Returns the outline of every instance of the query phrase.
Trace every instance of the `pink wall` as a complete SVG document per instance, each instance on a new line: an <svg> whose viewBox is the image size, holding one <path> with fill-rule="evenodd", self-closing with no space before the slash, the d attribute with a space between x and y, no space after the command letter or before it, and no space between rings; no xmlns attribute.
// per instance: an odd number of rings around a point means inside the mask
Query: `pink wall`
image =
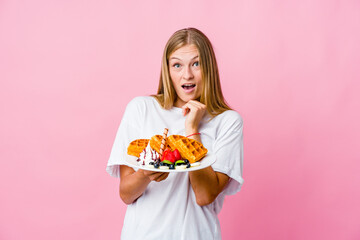
<svg viewBox="0 0 360 240"><path fill-rule="evenodd" d="M162 49L169 36L177 29L189 26L197 27L205 32L213 42L219 62L224 92L229 103L243 115L245 139L244 186L239 194L227 198L220 216L224 239L360 239L360 158L359 149L360 69L360 5L358 1L241 1L222 3L211 1L131 1L60 1L37 0L19 1L1 0L0 5L0 201L0 239L119 239L125 208L117 194L118 180L107 176L105 168L118 125L127 102L135 96L150 94L156 92Z"/></svg>

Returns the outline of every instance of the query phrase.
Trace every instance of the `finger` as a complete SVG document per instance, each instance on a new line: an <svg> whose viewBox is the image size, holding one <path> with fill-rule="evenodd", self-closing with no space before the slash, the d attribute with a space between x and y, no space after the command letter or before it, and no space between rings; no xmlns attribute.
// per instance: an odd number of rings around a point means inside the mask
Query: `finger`
<svg viewBox="0 0 360 240"><path fill-rule="evenodd" d="M155 178L157 178L159 174L159 173L154 171L146 171L145 173L144 171L144 176L148 177L152 182Z"/></svg>
<svg viewBox="0 0 360 240"><path fill-rule="evenodd" d="M190 100L188 103L192 105L201 109L206 108L206 105L198 101L194 100Z"/></svg>
<svg viewBox="0 0 360 240"><path fill-rule="evenodd" d="M184 113L184 110L186 114L185 115L197 106L195 104L191 102L191 100L188 102L182 107Z"/></svg>
<svg viewBox="0 0 360 240"><path fill-rule="evenodd" d="M159 174L159 175L156 179L156 181L160 181L166 179L169 174L170 173L165 173L167 172L163 173Z"/></svg>
<svg viewBox="0 0 360 240"><path fill-rule="evenodd" d="M162 172L148 171L149 172L147 176L151 179L149 180L153 180L152 181L158 178L163 174L165 173Z"/></svg>
<svg viewBox="0 0 360 240"><path fill-rule="evenodd" d="M147 177L152 181L156 180L159 176L159 173L156 172L155 174L152 174Z"/></svg>
<svg viewBox="0 0 360 240"><path fill-rule="evenodd" d="M164 180L168 177L169 173L164 173L162 174L154 180L157 182L159 182Z"/></svg>
<svg viewBox="0 0 360 240"><path fill-rule="evenodd" d="M191 113L192 114L196 114L200 109L201 111L201 108L193 104L189 103L185 109L184 112L183 116L184 114L184 116Z"/></svg>
<svg viewBox="0 0 360 240"><path fill-rule="evenodd" d="M186 103L183 107L182 105L183 112L183 116L184 116L190 112L191 110L191 108L190 108L188 103Z"/></svg>
<svg viewBox="0 0 360 240"><path fill-rule="evenodd" d="M143 174L146 176L150 176L154 174L157 174L157 172L155 171L140 169L139 170L139 171L143 171Z"/></svg>
<svg viewBox="0 0 360 240"><path fill-rule="evenodd" d="M162 176L161 179L158 180L158 182L166 180L168 176L168 174L166 174Z"/></svg>
<svg viewBox="0 0 360 240"><path fill-rule="evenodd" d="M198 101L194 100L193 100L189 100L188 103L191 104L196 105L200 105L203 104Z"/></svg>
<svg viewBox="0 0 360 240"><path fill-rule="evenodd" d="M190 108L186 107L184 108L183 106L183 116L187 115L190 111Z"/></svg>
<svg viewBox="0 0 360 240"><path fill-rule="evenodd" d="M190 104L195 107L199 109L205 109L206 107L206 105L198 101L194 100L190 100L189 103Z"/></svg>

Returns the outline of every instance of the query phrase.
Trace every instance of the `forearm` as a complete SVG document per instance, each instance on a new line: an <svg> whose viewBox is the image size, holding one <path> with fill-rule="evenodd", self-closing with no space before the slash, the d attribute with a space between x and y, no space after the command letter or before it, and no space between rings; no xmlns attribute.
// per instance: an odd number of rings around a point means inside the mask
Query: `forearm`
<svg viewBox="0 0 360 240"><path fill-rule="evenodd" d="M137 172L133 172L121 177L119 192L120 196L124 203L129 204L133 203L135 200L141 196L147 187L151 180L141 172L143 170L138 170Z"/></svg>
<svg viewBox="0 0 360 240"><path fill-rule="evenodd" d="M189 172L189 177L191 185L195 194L198 205L202 206L207 205L213 202L221 191L222 191L224 187L228 181L229 177L224 174L215 172L211 166L204 169ZM201 142L201 138L200 135L192 135L191 138L197 141ZM189 131L189 135L197 132L197 129L192 129L194 130Z"/></svg>
<svg viewBox="0 0 360 240"><path fill-rule="evenodd" d="M222 191L223 187L223 185L220 181L218 177L218 174L213 170L211 166L204 169L189 172L189 177L191 185L196 197L197 204L201 206L207 205L213 202L221 191Z"/></svg>

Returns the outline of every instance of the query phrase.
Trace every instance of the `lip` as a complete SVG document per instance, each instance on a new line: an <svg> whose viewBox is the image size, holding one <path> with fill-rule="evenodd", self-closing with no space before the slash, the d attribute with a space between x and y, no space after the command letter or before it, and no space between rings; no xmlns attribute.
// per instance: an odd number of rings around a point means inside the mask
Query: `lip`
<svg viewBox="0 0 360 240"><path fill-rule="evenodd" d="M191 88L187 89L182 87L184 85L181 85L182 90L186 93L192 93L194 90L195 92L196 84L194 84L195 86Z"/></svg>
<svg viewBox="0 0 360 240"><path fill-rule="evenodd" d="M195 87L194 87L190 89L186 89L182 88L185 93L190 93L194 91L195 91Z"/></svg>

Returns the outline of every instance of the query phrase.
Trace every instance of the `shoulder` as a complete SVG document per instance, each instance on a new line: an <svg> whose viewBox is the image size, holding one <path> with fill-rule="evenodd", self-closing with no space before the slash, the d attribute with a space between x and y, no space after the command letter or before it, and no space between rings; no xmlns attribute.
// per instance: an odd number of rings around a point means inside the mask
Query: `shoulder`
<svg viewBox="0 0 360 240"><path fill-rule="evenodd" d="M134 98L127 104L127 108L134 109L140 109L148 107L151 105L153 105L156 100L155 101L154 97L148 96L139 96Z"/></svg>
<svg viewBox="0 0 360 240"><path fill-rule="evenodd" d="M226 110L228 111L224 111L224 112L218 115L222 117L222 118L229 119L236 121L243 122L243 118L242 117L237 111L233 110Z"/></svg>
<svg viewBox="0 0 360 240"><path fill-rule="evenodd" d="M243 119L241 115L236 111L232 110L228 110L218 115L213 119L218 125L220 127L229 131L239 131L242 129L243 125Z"/></svg>
<svg viewBox="0 0 360 240"><path fill-rule="evenodd" d="M143 104L148 104L154 102L154 97L150 96L136 96L138 97L134 97L129 103L130 105Z"/></svg>

